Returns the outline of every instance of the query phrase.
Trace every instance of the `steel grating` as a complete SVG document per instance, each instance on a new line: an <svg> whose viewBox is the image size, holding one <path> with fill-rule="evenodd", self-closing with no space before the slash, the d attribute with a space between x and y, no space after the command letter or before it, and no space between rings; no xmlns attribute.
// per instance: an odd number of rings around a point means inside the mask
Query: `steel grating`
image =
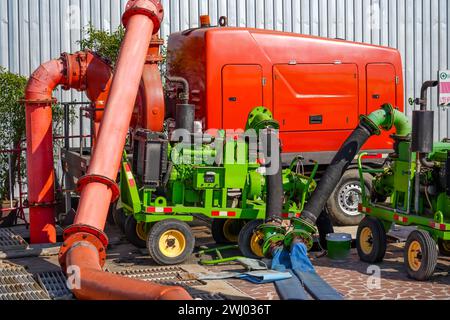
<svg viewBox="0 0 450 320"><path fill-rule="evenodd" d="M0 228L0 251L15 250L19 250L28 248L28 244L21 236L16 233L11 229L7 228Z"/></svg>
<svg viewBox="0 0 450 320"><path fill-rule="evenodd" d="M75 298L68 288L66 282L67 279L63 272L59 271L55 271L53 272L44 272L37 275L37 280L41 287L45 289L51 299L56 300L70 300Z"/></svg>
<svg viewBox="0 0 450 320"><path fill-rule="evenodd" d="M139 269L131 270L127 270L116 272L114 273L119 275L144 281L150 281L161 284L166 285L175 285L185 287L189 287L202 286L207 284L203 281L198 280L192 278L187 271L179 267L160 267L158 268Z"/></svg>
<svg viewBox="0 0 450 320"><path fill-rule="evenodd" d="M13 266L2 263L0 266L0 300L49 300L50 298L48 294L44 291L34 279L32 275L26 271L23 267Z"/></svg>
<svg viewBox="0 0 450 320"><path fill-rule="evenodd" d="M223 295L221 294L205 293L201 293L189 292L194 300L211 301L223 301L228 299Z"/></svg>

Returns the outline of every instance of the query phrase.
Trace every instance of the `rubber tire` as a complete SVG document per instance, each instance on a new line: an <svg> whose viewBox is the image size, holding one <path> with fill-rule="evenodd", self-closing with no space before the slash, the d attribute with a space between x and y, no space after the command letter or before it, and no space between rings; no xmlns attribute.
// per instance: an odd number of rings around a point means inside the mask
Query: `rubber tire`
<svg viewBox="0 0 450 320"><path fill-rule="evenodd" d="M446 257L450 257L450 249L449 251L450 246L450 242L449 240L445 241L445 247L444 244L444 240L439 239L438 243L439 249L439 251L441 255Z"/></svg>
<svg viewBox="0 0 450 320"><path fill-rule="evenodd" d="M335 225L340 226L356 226L361 222L365 215L362 214L354 216L350 216L341 209L339 203L339 191L342 187L350 182L353 182L359 185L360 183L360 179L358 170L352 169L345 172L340 181L328 200L326 204L326 208L329 214ZM367 194L370 192L372 184L373 177L369 174L364 174L364 179L365 181Z"/></svg>
<svg viewBox="0 0 450 320"><path fill-rule="evenodd" d="M242 229L239 235L239 239L238 243L241 253L246 257L252 259L260 259L262 258L254 254L251 248L250 242L253 235L255 229L259 226L265 222L262 220L253 220L249 222L242 228Z"/></svg>
<svg viewBox="0 0 450 320"><path fill-rule="evenodd" d="M359 225L357 232L357 237L356 241L357 251L361 261L368 263L378 263L382 262L385 256L387 247L387 239L386 232L382 223L379 219L372 217L365 217ZM360 243L360 239L362 230L367 227L370 228L373 238L372 250L370 254L367 254L362 251Z"/></svg>
<svg viewBox="0 0 450 320"><path fill-rule="evenodd" d="M405 267L409 276L414 279L420 281L426 281L430 279L434 272L437 264L438 254L436 243L428 232L421 230L414 230L409 236L406 243L404 251L404 261ZM423 256L421 265L418 271L414 271L409 267L408 256L408 249L413 241L418 241L422 249L422 256Z"/></svg>
<svg viewBox="0 0 450 320"><path fill-rule="evenodd" d="M150 255L157 264L164 266L173 265L177 265L182 263L186 261L192 254L194 250L195 244L195 238L190 227L187 223L178 220L172 219L167 219L169 220L164 220L157 223L153 226L148 236L147 241L147 245ZM184 235L186 242L186 247L183 253L177 257L173 258L167 257L160 251L159 246L159 240L162 234L169 230L173 229L179 231Z"/></svg>
<svg viewBox="0 0 450 320"><path fill-rule="evenodd" d="M125 225L127 217L125 214L125 213L122 208L117 208L117 204L114 204L112 208L112 214L115 225L119 228L122 233L125 234Z"/></svg>
<svg viewBox="0 0 450 320"><path fill-rule="evenodd" d="M146 248L147 244L146 240L143 240L137 235L136 230L137 223L136 219L132 216L128 216L126 219L124 228L126 237L129 242L135 246L139 248Z"/></svg>
<svg viewBox="0 0 450 320"><path fill-rule="evenodd" d="M228 219L213 219L211 226L211 230L212 236L216 244L232 244L236 242L231 241L225 236L224 231L224 226ZM235 220L235 222L238 222L243 220Z"/></svg>

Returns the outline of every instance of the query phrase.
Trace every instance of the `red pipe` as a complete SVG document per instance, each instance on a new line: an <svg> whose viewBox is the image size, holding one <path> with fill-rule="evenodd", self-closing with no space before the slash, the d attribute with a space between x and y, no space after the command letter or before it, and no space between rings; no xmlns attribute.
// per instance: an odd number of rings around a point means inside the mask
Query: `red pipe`
<svg viewBox="0 0 450 320"><path fill-rule="evenodd" d="M28 177L33 177L28 182L30 210L30 238L32 243L56 243L56 233L54 213L54 204L55 200L54 187L55 176L53 162L52 111L52 105L55 101L52 98L52 92L59 85L65 83L63 75L64 65L61 59L57 60L53 60L42 65L33 73L27 85L25 92L26 114L27 149L27 157Z"/></svg>
<svg viewBox="0 0 450 320"><path fill-rule="evenodd" d="M78 299L87 300L183 300L190 300L191 298L184 289L177 287L172 287L157 285L112 274L103 272L99 262L98 249L89 242L84 241L77 244L77 247L73 246L71 252L67 254L67 264L73 266L83 266L80 270L80 282L78 288L73 288L74 293Z"/></svg>
<svg viewBox="0 0 450 320"><path fill-rule="evenodd" d="M82 91L87 89L87 96L98 105L107 95L108 85L112 76L112 72L108 64L95 55L89 52L79 52L73 55L63 54L60 59L50 61L42 65L33 73L28 82L25 92L26 118L27 152L28 183L30 210L30 237L31 243L56 243L55 213L54 209L55 201L54 186L55 178L53 160L52 106L56 101L52 96L52 92L58 85L62 85L64 90L75 89ZM87 84L88 80L97 84L88 88Z"/></svg>
<svg viewBox="0 0 450 320"><path fill-rule="evenodd" d="M116 200L119 195L119 188L115 181L118 171L137 96L152 35L157 33L163 16L163 8L158 0L130 0L127 5L123 18L126 31L109 94L91 162L86 176L79 179L78 186L81 196L79 205L74 225L65 230L64 235L65 240L59 255L59 260L63 269L70 267L77 267L80 271L81 287L73 290L75 295L80 299L191 299L189 295L184 289L175 287L164 287L149 283L143 283L106 273L101 272L106 258L105 249L108 243L107 237L103 230L105 225L110 203Z"/></svg>

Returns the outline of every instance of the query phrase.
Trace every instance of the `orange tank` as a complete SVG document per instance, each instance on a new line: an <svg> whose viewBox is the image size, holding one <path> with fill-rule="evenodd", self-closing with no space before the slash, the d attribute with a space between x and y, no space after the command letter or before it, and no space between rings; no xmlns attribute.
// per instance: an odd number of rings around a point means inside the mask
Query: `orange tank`
<svg viewBox="0 0 450 320"><path fill-rule="evenodd" d="M389 102L403 112L404 106L402 65L400 53L394 49L345 41L272 31L242 28L218 28L214 27L189 30L171 35L168 44L168 75L186 78L190 89L190 102L197 106L196 118L203 123L204 129L224 128L229 129L244 128L248 113L256 106L264 106L270 109L281 126L281 136L283 143L284 161L288 161L295 155L300 153L306 157L327 164L358 123L359 115L368 114ZM393 149L393 143L388 134L373 138L366 144L365 149L379 154L386 153Z"/></svg>

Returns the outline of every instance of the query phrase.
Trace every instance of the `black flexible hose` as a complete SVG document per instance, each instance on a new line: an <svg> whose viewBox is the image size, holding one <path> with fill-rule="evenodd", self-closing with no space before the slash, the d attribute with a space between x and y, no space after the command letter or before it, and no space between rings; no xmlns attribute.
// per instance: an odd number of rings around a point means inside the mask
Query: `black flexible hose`
<svg viewBox="0 0 450 320"><path fill-rule="evenodd" d="M326 203L343 175L355 158L357 154L365 143L371 136L374 130L363 124L360 124L345 142L334 158L321 179L316 190L308 201L302 214L303 218L315 224L323 211Z"/></svg>
<svg viewBox="0 0 450 320"><path fill-rule="evenodd" d="M267 175L267 197L266 218L270 220L274 218L282 218L282 213L284 196L282 176L281 148L279 140L274 130L268 129L267 132L267 140L264 144L266 159L270 157L272 161L271 163L266 163L266 169L272 168L277 168L276 174L271 174ZM274 141L276 141L276 145L272 145ZM274 162L274 161L278 161L278 163ZM271 153L275 152L275 154Z"/></svg>

